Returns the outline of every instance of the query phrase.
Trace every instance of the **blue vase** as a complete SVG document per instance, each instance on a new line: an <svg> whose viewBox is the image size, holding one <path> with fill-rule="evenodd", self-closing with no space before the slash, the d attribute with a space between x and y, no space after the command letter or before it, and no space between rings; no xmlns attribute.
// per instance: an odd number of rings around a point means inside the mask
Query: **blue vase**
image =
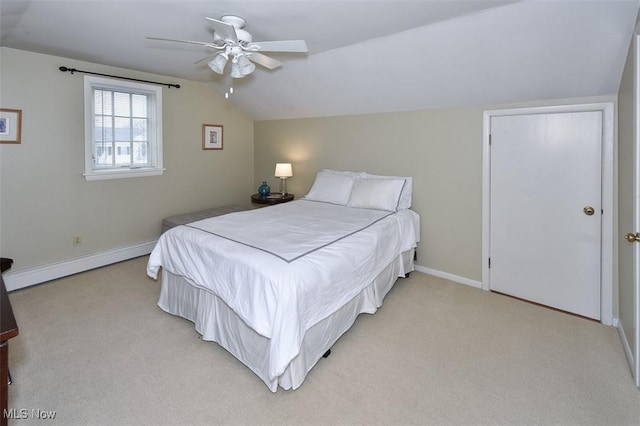
<svg viewBox="0 0 640 426"><path fill-rule="evenodd" d="M261 186L258 189L258 193L262 196L268 196L270 193L270 188L266 181L263 181Z"/></svg>

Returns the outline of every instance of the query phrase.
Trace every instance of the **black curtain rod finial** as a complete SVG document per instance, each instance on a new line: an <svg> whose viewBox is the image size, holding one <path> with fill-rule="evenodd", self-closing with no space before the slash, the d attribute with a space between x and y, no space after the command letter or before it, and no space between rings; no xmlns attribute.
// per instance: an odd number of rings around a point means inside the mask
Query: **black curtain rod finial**
<svg viewBox="0 0 640 426"><path fill-rule="evenodd" d="M64 66L60 66L62 67L59 67L59 70L63 72L69 72L73 75L77 70L73 68L68 68Z"/></svg>
<svg viewBox="0 0 640 426"><path fill-rule="evenodd" d="M173 87L178 88L182 87L178 84L163 83L145 80L131 78L106 74L97 73L88 71L78 70L74 68L69 68L65 66L60 66L59 70L63 72L70 72L73 76L74 72L78 72L93 75L115 78L132 81L163 85L167 86L169 88Z"/></svg>

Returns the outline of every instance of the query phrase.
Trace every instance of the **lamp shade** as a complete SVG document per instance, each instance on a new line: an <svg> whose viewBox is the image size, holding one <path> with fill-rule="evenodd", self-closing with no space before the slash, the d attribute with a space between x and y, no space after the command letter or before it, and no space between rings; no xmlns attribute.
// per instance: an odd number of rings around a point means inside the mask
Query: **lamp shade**
<svg viewBox="0 0 640 426"><path fill-rule="evenodd" d="M255 69L255 65L248 59L246 55L242 54L244 55L241 55L237 56L237 63L239 66L241 75L244 76L251 74Z"/></svg>
<svg viewBox="0 0 640 426"><path fill-rule="evenodd" d="M215 72L219 74L223 74L224 69L228 60L228 55L225 53L220 53L212 60L208 63L208 66Z"/></svg>
<svg viewBox="0 0 640 426"><path fill-rule="evenodd" d="M291 177L293 176L291 163L278 163L276 164L275 173L275 177L286 178Z"/></svg>
<svg viewBox="0 0 640 426"><path fill-rule="evenodd" d="M240 67L237 62L232 62L231 67L230 77L235 78L242 78L243 76L241 72Z"/></svg>

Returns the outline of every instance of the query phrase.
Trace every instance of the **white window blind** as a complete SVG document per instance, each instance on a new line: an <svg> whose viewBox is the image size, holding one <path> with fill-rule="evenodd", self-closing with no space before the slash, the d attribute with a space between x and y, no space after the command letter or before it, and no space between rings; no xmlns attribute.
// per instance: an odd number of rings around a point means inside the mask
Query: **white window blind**
<svg viewBox="0 0 640 426"><path fill-rule="evenodd" d="M163 173L162 162L162 90L159 86L130 82L126 82L85 75L85 176L88 180L109 179L127 177L158 175Z"/></svg>

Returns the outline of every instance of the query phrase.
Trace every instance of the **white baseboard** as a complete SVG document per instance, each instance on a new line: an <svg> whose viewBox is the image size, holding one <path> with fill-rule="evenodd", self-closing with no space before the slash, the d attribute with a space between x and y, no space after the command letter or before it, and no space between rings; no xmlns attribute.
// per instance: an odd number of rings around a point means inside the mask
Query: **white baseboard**
<svg viewBox="0 0 640 426"><path fill-rule="evenodd" d="M618 334L619 334L624 350L628 363L632 373L635 378L634 367L635 363L633 353L631 349L625 333L623 328L623 324L619 320L615 319L617 323Z"/></svg>
<svg viewBox="0 0 640 426"><path fill-rule="evenodd" d="M122 261L149 254L154 247L157 240L153 240L93 254L38 267L29 268L14 272L7 272L2 275L8 292L22 288L56 279Z"/></svg>
<svg viewBox="0 0 640 426"><path fill-rule="evenodd" d="M454 275L449 273L428 268L419 265L415 265L415 270L421 272L438 277L450 280L451 281L459 283L478 288L482 289L482 282L473 280L467 278Z"/></svg>

